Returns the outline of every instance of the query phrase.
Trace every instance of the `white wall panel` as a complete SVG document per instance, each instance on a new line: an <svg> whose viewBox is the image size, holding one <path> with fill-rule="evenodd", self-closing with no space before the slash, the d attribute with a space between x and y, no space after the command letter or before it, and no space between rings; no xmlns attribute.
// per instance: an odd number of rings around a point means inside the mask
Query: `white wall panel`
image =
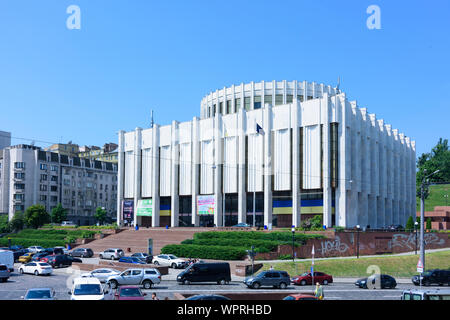
<svg viewBox="0 0 450 320"><path fill-rule="evenodd" d="M237 193L238 191L237 181L238 163L238 137L225 137L224 140L224 173L223 177L224 189L225 193Z"/></svg>
<svg viewBox="0 0 450 320"><path fill-rule="evenodd" d="M200 189L200 194L210 194L214 193L214 188L213 184L214 180L214 171L213 167L214 163L213 153L214 149L214 144L213 140L201 141L200 159L201 165L200 172L201 170Z"/></svg>
<svg viewBox="0 0 450 320"><path fill-rule="evenodd" d="M182 195L191 195L192 175L191 171L192 169L192 148L191 143L184 143L179 145L180 149L180 164L179 194Z"/></svg>
<svg viewBox="0 0 450 320"><path fill-rule="evenodd" d="M160 196L170 196L171 194L171 146L162 146L160 149Z"/></svg>
<svg viewBox="0 0 450 320"><path fill-rule="evenodd" d="M263 192L263 170L264 156L263 152L264 148L264 140L262 135L252 134L248 136L248 153L247 157L248 169L247 173L248 175L248 192ZM268 133L265 134L270 134L270 132Z"/></svg>
<svg viewBox="0 0 450 320"><path fill-rule="evenodd" d="M147 148L142 150L142 179L141 183L142 193L142 197L152 197L152 177L153 171L152 173L153 163L152 164L153 157L152 152L152 148Z"/></svg>
<svg viewBox="0 0 450 320"><path fill-rule="evenodd" d="M125 154L125 171L124 192L124 198L133 198L134 196L134 181L135 177L134 166L135 166L134 153L133 151L127 151Z"/></svg>
<svg viewBox="0 0 450 320"><path fill-rule="evenodd" d="M275 131L274 138L274 189L278 191L285 190L290 190L291 186L291 148L290 129L285 129L281 130Z"/></svg>
<svg viewBox="0 0 450 320"><path fill-rule="evenodd" d="M320 179L321 175L321 163L320 154L321 150L320 137L320 125L313 125L304 127L303 134L303 189L316 189L321 187Z"/></svg>

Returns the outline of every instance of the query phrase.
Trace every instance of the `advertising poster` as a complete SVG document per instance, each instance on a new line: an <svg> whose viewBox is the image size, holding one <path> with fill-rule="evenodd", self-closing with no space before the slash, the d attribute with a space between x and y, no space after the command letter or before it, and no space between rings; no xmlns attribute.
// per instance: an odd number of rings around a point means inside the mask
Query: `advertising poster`
<svg viewBox="0 0 450 320"><path fill-rule="evenodd" d="M152 215L152 199L145 199L143 200L138 200L137 212L136 215L139 216L147 216L151 217Z"/></svg>
<svg viewBox="0 0 450 320"><path fill-rule="evenodd" d="M198 196L197 199L198 215L214 215L215 209L215 202L214 195L208 195L204 196Z"/></svg>
<svg viewBox="0 0 450 320"><path fill-rule="evenodd" d="M134 220L134 201L132 200L124 200L123 203L122 210L123 216L123 220L127 220L130 221Z"/></svg>

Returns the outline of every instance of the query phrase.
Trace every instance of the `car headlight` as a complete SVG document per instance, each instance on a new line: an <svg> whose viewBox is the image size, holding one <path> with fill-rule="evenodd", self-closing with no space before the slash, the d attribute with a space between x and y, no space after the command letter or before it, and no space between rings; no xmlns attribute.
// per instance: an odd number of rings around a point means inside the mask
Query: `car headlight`
<svg viewBox="0 0 450 320"><path fill-rule="evenodd" d="M361 284L367 283L366 282L364 279L362 282L361 280Z"/></svg>

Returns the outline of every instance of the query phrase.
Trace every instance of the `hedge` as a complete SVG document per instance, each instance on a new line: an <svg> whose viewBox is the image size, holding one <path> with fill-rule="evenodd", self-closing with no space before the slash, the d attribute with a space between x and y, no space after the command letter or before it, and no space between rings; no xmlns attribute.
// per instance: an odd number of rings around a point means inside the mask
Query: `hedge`
<svg viewBox="0 0 450 320"><path fill-rule="evenodd" d="M52 229L48 230L36 229L26 229L16 234L9 234L8 237L14 238L37 239L46 238L50 237L55 240L62 240L67 237L86 238L91 238L98 232L94 231L84 230L76 230L72 231L64 230L56 230Z"/></svg>
<svg viewBox="0 0 450 320"><path fill-rule="evenodd" d="M63 240L58 240L38 239L34 239L16 238L12 238L11 241L11 245L20 245L26 248L26 247L35 246L41 246L45 248L47 248L59 246L64 246L65 248L66 242ZM4 238L0 238L0 246L5 247L9 246L9 242L7 237L2 237Z"/></svg>
<svg viewBox="0 0 450 320"><path fill-rule="evenodd" d="M245 248L241 248L226 246L214 246L192 245L188 244L180 245L175 244L171 245L167 245L161 249L161 254L172 254L180 257L191 258L209 259L224 260L242 260L247 254Z"/></svg>
<svg viewBox="0 0 450 320"><path fill-rule="evenodd" d="M199 239L239 239L240 241L247 240L263 240L280 241L284 243L292 243L292 232L269 232L247 231L208 231L194 234L194 240ZM305 244L309 239L321 239L326 237L324 235L316 234L299 234L297 232L294 236L295 241L301 244Z"/></svg>
<svg viewBox="0 0 450 320"><path fill-rule="evenodd" d="M270 240L247 240L243 243L242 239L231 239L213 238L208 239L189 239L185 240L180 244L190 244L208 246L224 246L241 247L245 247L246 249L250 249L252 245L255 246L255 251L262 253L266 252L270 252L276 249L278 245L283 244L283 242Z"/></svg>

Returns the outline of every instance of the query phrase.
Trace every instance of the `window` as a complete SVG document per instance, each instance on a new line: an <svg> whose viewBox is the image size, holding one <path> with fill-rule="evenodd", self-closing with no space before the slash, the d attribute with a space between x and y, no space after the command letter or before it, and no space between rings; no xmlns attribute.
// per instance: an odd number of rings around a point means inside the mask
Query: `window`
<svg viewBox="0 0 450 320"><path fill-rule="evenodd" d="M14 194L14 200L24 201L25 199L25 195L23 194Z"/></svg>
<svg viewBox="0 0 450 320"><path fill-rule="evenodd" d="M45 195L40 195L40 201L47 201L47 196Z"/></svg>
<svg viewBox="0 0 450 320"><path fill-rule="evenodd" d="M286 103L292 103L293 101L293 95L286 95Z"/></svg>
<svg viewBox="0 0 450 320"><path fill-rule="evenodd" d="M254 109L260 109L261 107L261 96L254 96Z"/></svg>
<svg viewBox="0 0 450 320"><path fill-rule="evenodd" d="M40 164L40 169L43 170L47 170L47 164L43 163Z"/></svg>
<svg viewBox="0 0 450 320"><path fill-rule="evenodd" d="M246 111L250 110L251 98L249 97L245 97L244 100L244 106L245 110L248 110Z"/></svg>
<svg viewBox="0 0 450 320"><path fill-rule="evenodd" d="M235 109L237 113L241 107L241 100L240 98L236 98L235 101Z"/></svg>
<svg viewBox="0 0 450 320"><path fill-rule="evenodd" d="M232 113L232 105L231 100L227 100L226 103L226 114L228 114Z"/></svg>
<svg viewBox="0 0 450 320"><path fill-rule="evenodd" d="M51 181L56 182L58 181L58 176L51 176Z"/></svg>
<svg viewBox="0 0 450 320"><path fill-rule="evenodd" d="M25 188L25 184L21 183L15 183L14 186L15 190L24 190Z"/></svg>
<svg viewBox="0 0 450 320"><path fill-rule="evenodd" d="M58 166L51 165L51 171L58 171Z"/></svg>
<svg viewBox="0 0 450 320"><path fill-rule="evenodd" d="M25 167L25 163L23 162L15 162L14 164L14 168L17 169L24 169Z"/></svg>
<svg viewBox="0 0 450 320"><path fill-rule="evenodd" d="M14 174L14 178L17 179L25 179L25 173L23 172L17 172L15 173Z"/></svg>
<svg viewBox="0 0 450 320"><path fill-rule="evenodd" d="M279 105L283 104L283 95L281 95L277 94L275 97L275 105Z"/></svg>
<svg viewBox="0 0 450 320"><path fill-rule="evenodd" d="M40 187L40 191L47 191L47 185L45 185L41 184Z"/></svg>
<svg viewBox="0 0 450 320"><path fill-rule="evenodd" d="M57 196L51 196L50 199L51 202L57 202L58 198Z"/></svg>
<svg viewBox="0 0 450 320"><path fill-rule="evenodd" d="M264 98L264 103L267 104L271 104L272 106L272 95L265 95Z"/></svg>
<svg viewBox="0 0 450 320"><path fill-rule="evenodd" d="M47 175L45 174L41 174L40 177L40 181L47 181Z"/></svg>
<svg viewBox="0 0 450 320"><path fill-rule="evenodd" d="M223 106L223 102L220 102L219 105L219 113L222 114L224 113Z"/></svg>
<svg viewBox="0 0 450 320"><path fill-rule="evenodd" d="M57 192L58 191L58 187L56 186L51 186L51 189L49 189L53 192Z"/></svg>

